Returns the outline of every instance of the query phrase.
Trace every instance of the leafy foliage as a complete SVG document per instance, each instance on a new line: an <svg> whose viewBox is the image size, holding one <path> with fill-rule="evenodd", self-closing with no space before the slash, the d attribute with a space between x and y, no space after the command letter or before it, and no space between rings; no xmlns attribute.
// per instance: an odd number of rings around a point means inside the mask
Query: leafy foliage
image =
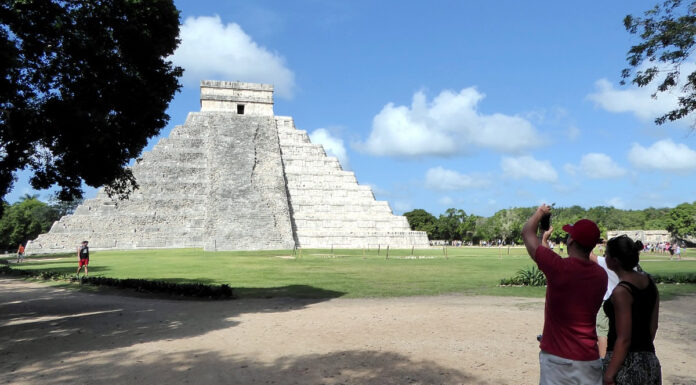
<svg viewBox="0 0 696 385"><path fill-rule="evenodd" d="M25 196L19 201L12 205L2 204L5 206L3 214L0 218L0 250L4 250L15 251L20 243L25 244L27 240L36 238L39 234L47 232L54 221L60 218L60 214L57 209L39 200L34 196Z"/></svg>
<svg viewBox="0 0 696 385"><path fill-rule="evenodd" d="M665 284L676 283L685 283L696 284L696 274L692 273L675 273L677 274L660 275L654 274L650 274L655 283L661 283Z"/></svg>
<svg viewBox="0 0 696 385"><path fill-rule="evenodd" d="M430 239L455 240L469 241L476 243L481 240L492 241L499 239L506 244L513 242L521 244L521 228L534 211L534 207L502 209L490 217L483 217L472 214L468 215L462 210L451 208L437 218L423 209L417 209L404 214L409 220L412 229L426 231ZM553 208L552 222L555 228L550 239L556 242L564 240L567 234L562 231L561 225L575 222L583 217L596 221L603 235L610 230L662 230L667 229L677 236L684 234L692 236L696 235L696 203L692 205L685 203L673 209L665 208L649 208L642 210L623 210L612 207L600 206L585 209L579 206ZM678 227L680 232L674 232Z"/></svg>
<svg viewBox="0 0 696 385"><path fill-rule="evenodd" d="M209 285L197 283L175 283L163 281L136 279L122 279L103 277L90 276L77 279L69 274L53 271L16 270L5 265L0 267L0 273L7 275L23 276L28 277L35 277L46 280L64 280L77 281L82 284L88 284L100 286L108 286L123 289L133 289L139 292L162 293L173 295L198 297L216 299L225 299L236 298L232 288L226 284L216 285Z"/></svg>
<svg viewBox="0 0 696 385"><path fill-rule="evenodd" d="M633 83L641 87L647 85L660 78L655 97L657 93L669 91L677 87L680 74L680 64L687 60L692 53L696 42L696 1L667 0L644 13L644 17L635 17L628 14L623 21L626 29L629 33L640 36L641 41L629 49L627 59L629 67L622 71L623 85L628 78ZM687 81L680 89L686 95L679 97L679 107L659 117L654 121L658 124L664 124L667 120L674 121L683 118L696 109L696 71L687 76ZM654 63L658 62L668 67L665 71ZM651 64L646 67L642 67L646 61Z"/></svg>
<svg viewBox="0 0 696 385"><path fill-rule="evenodd" d="M504 286L512 285L529 286L545 286L547 283L545 275L535 266L530 267L518 270L517 274L513 278L505 279L501 280L500 284Z"/></svg>
<svg viewBox="0 0 696 385"><path fill-rule="evenodd" d="M696 237L696 202L692 203L693 204L685 203L679 205L670 211L666 228L674 235L679 238Z"/></svg>
<svg viewBox="0 0 696 385"><path fill-rule="evenodd" d="M137 186L130 170L126 167L129 161L138 156L150 138L158 134L170 118L165 112L169 102L180 86L178 79L183 70L164 59L172 54L178 45L179 13L171 0L48 0L44 1L8 0L0 3L0 144L0 197L5 196L12 187L16 170L27 169L33 173L30 182L35 189L44 189L56 185L60 186L59 198L66 201L82 196L81 183L96 187L104 185L111 195L122 197Z"/></svg>

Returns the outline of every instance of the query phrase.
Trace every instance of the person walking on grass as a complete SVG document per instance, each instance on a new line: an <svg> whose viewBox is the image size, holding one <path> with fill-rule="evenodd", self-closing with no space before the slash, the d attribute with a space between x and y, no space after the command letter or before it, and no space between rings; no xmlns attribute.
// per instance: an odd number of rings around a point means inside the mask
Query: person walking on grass
<svg viewBox="0 0 696 385"><path fill-rule="evenodd" d="M80 246L79 246L77 251L77 255L79 259L79 263L77 271L77 276L79 279L79 273L84 265L84 276L88 275L89 254L88 241L84 240Z"/></svg>
<svg viewBox="0 0 696 385"><path fill-rule="evenodd" d="M563 225L563 230L569 234L566 245L569 258L563 258L543 245L537 236L537 229L543 216L551 213L551 207L543 203L532 215L522 228L522 236L528 253L547 278L547 285L543 333L540 344L540 384L585 384L600 385L602 381L601 362L597 345L596 324L596 316L607 288L607 275L601 267L589 259L590 253L600 239L600 232L595 222L582 218L573 225ZM552 230L550 229L543 234L543 242L546 242Z"/></svg>
<svg viewBox="0 0 696 385"><path fill-rule="evenodd" d="M24 259L25 250L24 245L20 243L17 252L17 263L19 263L23 261Z"/></svg>

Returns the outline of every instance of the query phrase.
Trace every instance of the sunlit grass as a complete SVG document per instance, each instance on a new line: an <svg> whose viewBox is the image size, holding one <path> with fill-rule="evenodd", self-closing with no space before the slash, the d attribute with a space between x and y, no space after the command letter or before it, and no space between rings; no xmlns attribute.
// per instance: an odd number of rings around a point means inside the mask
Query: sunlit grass
<svg viewBox="0 0 696 385"><path fill-rule="evenodd" d="M464 247L460 248L435 248L415 250L377 250L346 250L312 249L294 253L290 250L234 252L207 252L200 249L172 249L117 251L93 251L89 266L90 274L115 278L130 278L160 280L182 283L228 284L244 297L261 297L285 295L299 297L325 297L342 296L355 298L430 295L455 293L484 295L543 297L546 288L514 287L499 287L500 279L513 277L519 269L534 266L523 247L511 248L490 248ZM669 254L647 254L642 257L641 267L652 274L696 273L696 260L669 261ZM74 273L77 267L77 256L67 255L39 257L13 267L22 269L45 270ZM662 298L668 298L673 295L696 292L696 285L660 285Z"/></svg>

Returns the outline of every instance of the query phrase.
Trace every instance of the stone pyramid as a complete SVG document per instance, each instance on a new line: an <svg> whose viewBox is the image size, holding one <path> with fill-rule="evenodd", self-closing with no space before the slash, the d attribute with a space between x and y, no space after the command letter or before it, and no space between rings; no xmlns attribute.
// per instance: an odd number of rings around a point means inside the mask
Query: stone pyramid
<svg viewBox="0 0 696 385"><path fill-rule="evenodd" d="M292 118L273 116L273 87L269 85L237 82L201 81L201 111L190 113L184 125L175 127L168 138L163 138L133 165L132 170L140 187L126 201L111 200L101 189L94 199L87 200L71 214L54 223L50 231L27 244L27 253L53 253L74 251L81 240L89 240L92 249L182 248L193 247L208 250L246 250L307 248L426 247L429 240L424 232L411 231L406 217L394 215L386 201L376 201L370 187L359 185L353 172L343 170L335 157L327 157L321 145L312 144L306 132L295 128Z"/></svg>

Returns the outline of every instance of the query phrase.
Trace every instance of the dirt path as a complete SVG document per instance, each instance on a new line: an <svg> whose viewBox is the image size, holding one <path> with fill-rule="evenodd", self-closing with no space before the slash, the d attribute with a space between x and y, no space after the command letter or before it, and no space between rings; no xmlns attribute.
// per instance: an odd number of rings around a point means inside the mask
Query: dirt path
<svg viewBox="0 0 696 385"><path fill-rule="evenodd" d="M538 347L535 338L543 325L543 300L519 298L448 296L386 299L336 299L321 301L282 299L209 302L167 300L75 292L12 279L0 279L0 384L392 384L538 384ZM665 384L696 384L696 295L663 303L656 347L662 363Z"/></svg>

